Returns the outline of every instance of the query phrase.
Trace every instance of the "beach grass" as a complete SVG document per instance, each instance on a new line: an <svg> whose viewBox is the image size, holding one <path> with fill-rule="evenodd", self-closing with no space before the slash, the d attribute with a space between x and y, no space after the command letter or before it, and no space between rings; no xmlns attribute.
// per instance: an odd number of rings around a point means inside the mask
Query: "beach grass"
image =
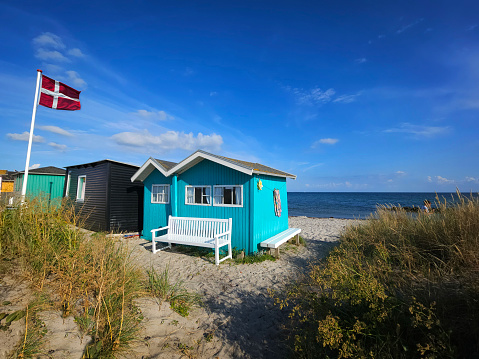
<svg viewBox="0 0 479 359"><path fill-rule="evenodd" d="M138 339L141 328L141 313L134 304L134 299L149 295L149 279L153 273L148 274L133 261L129 250L123 245L105 234L87 235L80 229L78 219L73 208L66 203L57 207L48 207L39 199L35 199L13 209L0 208L0 264L5 271L19 269L24 279L29 280L38 293L47 299L53 309L61 310L63 317L73 316L83 333L92 336L92 341L84 354L84 358L109 358L129 350ZM24 340L17 350L17 356L23 358L32 357L39 347L41 340L33 324L37 310L30 310L30 317L26 320L27 328ZM165 300L169 301L173 309L186 316L195 296L183 290L179 284L170 283L168 278L164 278L170 291Z"/></svg>
<svg viewBox="0 0 479 359"><path fill-rule="evenodd" d="M293 356L300 358L324 357L329 358L467 358L479 356L479 265L479 200L474 195L467 198L458 193L454 199L438 198L436 206L440 210L433 214L420 213L416 216L401 209L393 211L386 207L380 207L374 215L362 224L350 227L342 235L339 246L332 250L326 260L313 264L306 275L275 294L276 303L290 314L291 320L289 331Z"/></svg>

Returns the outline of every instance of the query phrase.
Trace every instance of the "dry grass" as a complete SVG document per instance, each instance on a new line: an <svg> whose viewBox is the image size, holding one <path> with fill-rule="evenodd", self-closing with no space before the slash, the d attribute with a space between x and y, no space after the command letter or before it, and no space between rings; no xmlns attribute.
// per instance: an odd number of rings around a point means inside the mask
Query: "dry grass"
<svg viewBox="0 0 479 359"><path fill-rule="evenodd" d="M277 301L283 308L291 311L292 325L291 335L295 357L312 357L349 358L363 357L380 358L414 358L418 357L441 358L466 358L479 356L479 251L479 201L477 197L467 198L458 193L451 206L446 199L438 199L436 205L441 210L436 213L413 215L402 210L392 211L387 207L379 208L375 216L364 224L349 228L343 235L339 246L332 251L325 262L314 264L306 277L288 287L285 293L276 293Z"/></svg>

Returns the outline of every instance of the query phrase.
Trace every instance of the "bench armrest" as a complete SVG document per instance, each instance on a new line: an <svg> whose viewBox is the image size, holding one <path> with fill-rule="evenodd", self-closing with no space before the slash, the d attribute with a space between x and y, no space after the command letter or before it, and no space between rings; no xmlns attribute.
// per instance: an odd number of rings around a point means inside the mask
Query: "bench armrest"
<svg viewBox="0 0 479 359"><path fill-rule="evenodd" d="M150 232L153 234L158 231L160 231L165 230L169 228L169 226L165 226L167 227L162 227L155 229L151 230Z"/></svg>
<svg viewBox="0 0 479 359"><path fill-rule="evenodd" d="M224 236L228 234L231 234L231 230L229 230L225 232L220 234L215 235L215 238Z"/></svg>

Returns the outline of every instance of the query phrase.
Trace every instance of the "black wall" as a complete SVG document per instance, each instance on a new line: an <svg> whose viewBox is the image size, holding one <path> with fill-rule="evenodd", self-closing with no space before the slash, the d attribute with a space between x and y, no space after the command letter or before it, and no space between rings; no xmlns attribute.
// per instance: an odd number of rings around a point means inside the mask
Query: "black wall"
<svg viewBox="0 0 479 359"><path fill-rule="evenodd" d="M138 232L142 231L143 217L143 184L132 183L130 179L139 167L108 161L101 161L94 163L70 167L67 168L67 179L70 174L70 183L68 196L73 203L81 221L80 225L88 229L95 231L130 232ZM78 177L86 174L85 202L76 202ZM65 192L68 184L65 180Z"/></svg>

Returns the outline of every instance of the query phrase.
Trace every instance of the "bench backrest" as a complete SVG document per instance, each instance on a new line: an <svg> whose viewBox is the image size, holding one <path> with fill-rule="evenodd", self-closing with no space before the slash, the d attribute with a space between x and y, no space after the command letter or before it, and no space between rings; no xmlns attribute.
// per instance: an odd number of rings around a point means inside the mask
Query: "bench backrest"
<svg viewBox="0 0 479 359"><path fill-rule="evenodd" d="M169 216L169 233L173 234L193 236L193 237L214 238L218 234L231 230L230 226L231 219L200 218L178 217Z"/></svg>

